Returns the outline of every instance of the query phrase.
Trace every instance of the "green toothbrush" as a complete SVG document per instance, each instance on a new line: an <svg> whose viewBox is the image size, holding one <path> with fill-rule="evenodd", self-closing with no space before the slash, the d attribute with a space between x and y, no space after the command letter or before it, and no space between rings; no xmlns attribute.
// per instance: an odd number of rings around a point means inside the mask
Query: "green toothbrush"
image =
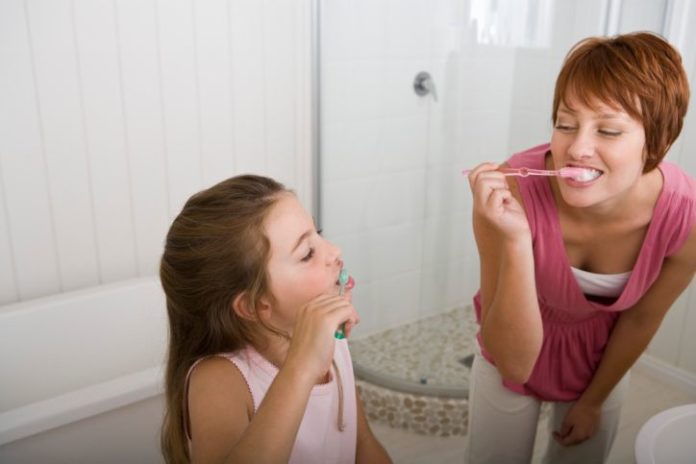
<svg viewBox="0 0 696 464"><path fill-rule="evenodd" d="M338 281L339 285L339 296L344 295L345 287L349 280L349 273L344 267L340 272ZM336 331L334 335L336 339L344 339L345 335L343 325Z"/></svg>

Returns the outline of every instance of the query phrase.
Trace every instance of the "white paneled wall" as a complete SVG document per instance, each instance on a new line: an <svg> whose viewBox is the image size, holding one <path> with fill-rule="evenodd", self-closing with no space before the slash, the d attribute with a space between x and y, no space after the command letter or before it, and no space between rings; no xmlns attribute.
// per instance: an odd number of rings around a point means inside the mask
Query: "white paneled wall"
<svg viewBox="0 0 696 464"><path fill-rule="evenodd" d="M342 246L347 264L358 283L353 297L362 319L354 334L362 337L469 302L478 287L478 257L471 229L471 194L460 169L490 160L502 161L513 153L549 140L551 129L550 116L555 79L567 52L576 41L588 36L642 29L662 31L681 49L693 82L696 78L696 8L689 2L668 2L641 0L642 10L631 7L637 2L608 2L604 0L539 2L550 7L551 26L549 46L507 46L479 43L470 16L470 2L464 0L354 1L322 1L322 225L327 235ZM696 284L692 284L671 310L648 352L668 363L696 373ZM668 157L696 177L696 118L693 104L680 140ZM434 79L438 100L416 96L411 87L416 72L428 70Z"/></svg>
<svg viewBox="0 0 696 464"><path fill-rule="evenodd" d="M311 0L1 0L0 9L0 305L156 272L166 230L186 199L196 191L237 173L252 172L273 176L295 190L310 209L310 64Z"/></svg>

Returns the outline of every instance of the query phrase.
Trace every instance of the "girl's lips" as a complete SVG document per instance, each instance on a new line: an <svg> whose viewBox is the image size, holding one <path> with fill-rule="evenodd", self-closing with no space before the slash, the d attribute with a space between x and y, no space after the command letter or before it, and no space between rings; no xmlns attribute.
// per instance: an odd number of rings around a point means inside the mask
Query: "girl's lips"
<svg viewBox="0 0 696 464"><path fill-rule="evenodd" d="M345 290L350 290L355 287L355 281L352 276L350 276L345 286Z"/></svg>

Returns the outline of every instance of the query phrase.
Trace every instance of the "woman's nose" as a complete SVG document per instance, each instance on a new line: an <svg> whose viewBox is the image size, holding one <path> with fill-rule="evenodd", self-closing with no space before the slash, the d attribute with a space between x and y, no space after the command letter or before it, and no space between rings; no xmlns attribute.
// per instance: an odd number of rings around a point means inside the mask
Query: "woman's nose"
<svg viewBox="0 0 696 464"><path fill-rule="evenodd" d="M568 150L569 155L574 159L580 159L592 157L595 149L591 137L587 135L582 132L578 132L578 133L570 146Z"/></svg>

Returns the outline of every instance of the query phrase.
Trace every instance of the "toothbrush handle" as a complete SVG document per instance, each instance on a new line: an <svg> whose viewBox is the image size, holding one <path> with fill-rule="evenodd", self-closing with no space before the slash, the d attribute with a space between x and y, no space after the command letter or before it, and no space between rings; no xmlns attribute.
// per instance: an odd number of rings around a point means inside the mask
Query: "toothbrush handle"
<svg viewBox="0 0 696 464"><path fill-rule="evenodd" d="M546 170L527 168L501 168L496 171L503 173L504 176L511 176L526 177L531 175L542 176L555 176L560 175L560 171L550 170ZM462 171L462 175L467 175L473 170L469 169L466 169Z"/></svg>

